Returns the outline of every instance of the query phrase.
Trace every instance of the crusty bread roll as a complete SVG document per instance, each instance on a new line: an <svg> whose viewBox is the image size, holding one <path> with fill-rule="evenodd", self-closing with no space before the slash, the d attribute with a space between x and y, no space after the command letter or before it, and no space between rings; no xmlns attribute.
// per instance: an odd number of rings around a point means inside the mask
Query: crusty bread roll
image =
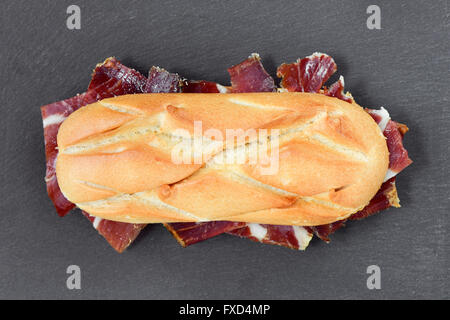
<svg viewBox="0 0 450 320"><path fill-rule="evenodd" d="M345 218L365 207L380 187L388 169L388 152L385 138L374 120L360 106L319 94L293 93L203 94L178 94L138 94L106 99L79 109L65 120L58 133L59 153L56 166L57 179L63 194L80 208L97 217L117 221L139 223L194 222L221 220L286 225L314 226L333 222ZM255 160L255 151L259 148L267 153ZM181 162L175 155L184 155Z"/></svg>

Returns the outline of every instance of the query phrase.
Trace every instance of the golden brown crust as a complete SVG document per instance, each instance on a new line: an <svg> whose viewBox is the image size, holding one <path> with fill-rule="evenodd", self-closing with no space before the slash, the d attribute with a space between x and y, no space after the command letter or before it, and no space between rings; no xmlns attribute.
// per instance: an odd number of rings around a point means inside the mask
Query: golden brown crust
<svg viewBox="0 0 450 320"><path fill-rule="evenodd" d="M385 139L374 120L359 106L319 94L297 93L258 93L254 94L150 94L128 95L100 101L76 111L61 126L58 136L59 155L57 160L56 171L61 190L67 198L92 215L111 220L138 223L148 223L223 220L288 225L318 225L343 219L364 207L376 193L384 179L388 166L388 152ZM172 152L180 142L192 137L200 121L204 140L200 158L190 155L186 164L173 162ZM271 163L251 162L251 147L269 139L252 133L266 129L271 141L278 141L278 147L269 145L269 154L277 154L278 166L268 174L266 170ZM242 162L222 163L230 155L241 157ZM234 148L223 149L226 143L236 142ZM227 136L228 129L238 130ZM215 134L205 136L208 129ZM180 134L180 129L184 130L184 138Z"/></svg>

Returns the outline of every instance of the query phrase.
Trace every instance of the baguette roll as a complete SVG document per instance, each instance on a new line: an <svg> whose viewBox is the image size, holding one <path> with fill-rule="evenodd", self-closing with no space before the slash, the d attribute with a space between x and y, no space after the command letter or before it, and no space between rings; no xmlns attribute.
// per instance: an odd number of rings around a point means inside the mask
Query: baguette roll
<svg viewBox="0 0 450 320"><path fill-rule="evenodd" d="M100 101L77 110L64 121L59 131L57 139L59 150L56 166L57 179L64 196L83 210L94 216L110 220L133 223L146 223L230 221L286 225L314 226L341 220L365 207L381 186L388 168L389 156L385 138L374 120L358 105L319 94L301 93L177 94L146 94L126 95Z"/></svg>

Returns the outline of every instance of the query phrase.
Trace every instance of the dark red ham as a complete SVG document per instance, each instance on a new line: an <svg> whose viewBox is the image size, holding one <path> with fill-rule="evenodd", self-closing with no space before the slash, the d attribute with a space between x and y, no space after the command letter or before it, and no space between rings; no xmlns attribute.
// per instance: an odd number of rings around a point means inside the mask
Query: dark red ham
<svg viewBox="0 0 450 320"><path fill-rule="evenodd" d="M340 220L329 224L310 227L305 227L306 230L316 235L317 237L326 242L330 242L329 235L330 235L345 225L346 220Z"/></svg>
<svg viewBox="0 0 450 320"><path fill-rule="evenodd" d="M236 222L220 221L215 221L211 222L191 223L176 223L164 224L165 226L172 234L180 244L184 247L200 242L226 232L245 226L245 223Z"/></svg>
<svg viewBox="0 0 450 320"><path fill-rule="evenodd" d="M405 133L409 130L407 126L391 120L388 112L383 108L379 109L381 110L367 109L366 110L379 125L386 139L389 152L389 169L385 180L387 180L396 175L412 163L412 160L409 158L407 150L403 147L403 138Z"/></svg>
<svg viewBox="0 0 450 320"><path fill-rule="evenodd" d="M82 94L69 99L51 104L41 107L41 113L43 121L46 158L46 175L45 179L47 187L48 194L54 205L58 215L63 216L73 209L74 205L65 198L61 192L55 174L55 163L58 152L56 139L59 128L64 119L73 112L82 106L86 94Z"/></svg>
<svg viewBox="0 0 450 320"><path fill-rule="evenodd" d="M412 163L412 160L409 158L407 150L404 147L402 142L404 133L400 130L399 124L391 120L387 124L385 130L383 132L387 139L387 144L390 155L389 156L389 169L396 174L397 174Z"/></svg>
<svg viewBox="0 0 450 320"><path fill-rule="evenodd" d="M393 177L383 183L380 189L367 206L362 210L356 213L349 217L349 220L359 220L365 218L392 206L395 207L400 207L399 199L397 193L396 185L395 183L396 177Z"/></svg>
<svg viewBox="0 0 450 320"><path fill-rule="evenodd" d="M341 100L351 103L353 102L353 97L352 99L351 95L346 95L344 91L345 81L344 83L344 78L341 76L338 81L337 81L328 88L324 88L324 94L331 97L335 97Z"/></svg>
<svg viewBox="0 0 450 320"><path fill-rule="evenodd" d="M91 221L94 227L107 241L117 252L121 253L135 240L146 224L134 224L118 222L97 218L90 215L86 212L82 210L82 214Z"/></svg>
<svg viewBox="0 0 450 320"><path fill-rule="evenodd" d="M134 70L124 66L114 58L109 58L95 69L87 92L69 99L42 107L47 161L47 190L58 212L62 217L75 206L62 195L56 180L54 165L57 154L56 136L60 125L65 118L80 107L98 100L118 95L146 92L224 93L239 92L268 92L277 91L274 82L264 69L258 54L254 54L246 60L229 69L232 85L231 89L212 82L204 81L185 81L181 83L179 76L155 67L150 70L149 79ZM344 225L345 221L340 221L327 225L311 227L285 226L240 223L221 221L219 222L189 223L174 223L165 225L182 245L186 246L226 232L233 235L264 243L280 245L296 249L305 249L314 233L323 240L329 241L329 235ZM278 69L277 75L282 78L281 87L290 91L322 93L349 102L353 101L350 95L344 95L344 82L342 77L327 89L324 85L337 68L333 59L328 55L316 53L292 64L283 64ZM395 175L412 162L402 144L403 135L408 131L406 126L390 120L388 113L383 109L379 111L372 110L368 111L380 126L387 139L390 156L390 166L386 181L366 208L350 217L350 221L364 218L391 206L399 206L395 185ZM99 232L117 251L122 252L134 240L145 225L114 222L93 217L83 212Z"/></svg>
<svg viewBox="0 0 450 320"><path fill-rule="evenodd" d="M88 90L96 89L97 92L101 93L104 91L99 89L100 86L112 81L113 85L108 83L108 87L113 88L114 85L121 88L117 90L122 95L126 94L143 93L147 80L147 78L137 71L133 69L126 67L113 57L109 57L102 64L98 64L94 70L92 75L92 79L89 85Z"/></svg>
<svg viewBox="0 0 450 320"><path fill-rule="evenodd" d="M164 69L157 67L152 67L149 72L149 74L144 91L146 93L177 93L181 92L180 79L179 75L177 74L170 73Z"/></svg>
<svg viewBox="0 0 450 320"><path fill-rule="evenodd" d="M241 63L228 69L231 78L232 88L232 92L236 93L255 92L272 92L277 90L273 79L265 70L261 62L261 60L258 54L252 54L250 57Z"/></svg>
<svg viewBox="0 0 450 320"><path fill-rule="evenodd" d="M290 64L282 64L277 71L277 77L282 78L281 83L281 87L292 92L303 92L318 93L322 88L325 83L337 70L337 66L332 57L322 53L315 53L303 59L298 59L297 62Z"/></svg>
<svg viewBox="0 0 450 320"><path fill-rule="evenodd" d="M250 223L245 225L245 227L240 228L229 231L226 233L259 242L267 244L279 245L298 250L305 250L309 243L312 237L312 232L303 227L295 226L272 225L262 224L254 224Z"/></svg>
<svg viewBox="0 0 450 320"><path fill-rule="evenodd" d="M182 90L184 93L228 93L229 89L228 88L214 82L205 81L201 80L202 81L185 81L185 83Z"/></svg>

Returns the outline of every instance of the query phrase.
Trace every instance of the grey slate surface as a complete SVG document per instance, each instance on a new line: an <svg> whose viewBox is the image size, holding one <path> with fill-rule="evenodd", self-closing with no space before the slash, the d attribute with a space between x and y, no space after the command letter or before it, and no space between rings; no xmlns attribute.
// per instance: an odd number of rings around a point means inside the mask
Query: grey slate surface
<svg viewBox="0 0 450 320"><path fill-rule="evenodd" d="M44 298L259 299L328 299L449 298L449 170L450 132L449 81L449 1L252 1L6 1L2 0L0 15L1 168L0 235L0 298ZM411 130L406 136L405 144L414 163L401 174L397 180L402 209L392 209L363 221L352 223L334 235L329 245L315 239L305 253L278 247L259 244L224 235L185 249L181 248L165 229L158 225L148 227L130 249L122 255L116 254L79 213L59 219L47 196L44 182L45 164L42 126L39 106L83 92L89 82L92 68L106 57L115 56L146 74L150 66L158 65L192 79L208 79L228 84L227 67L239 62L253 52L259 52L267 69L273 76L277 65L308 55L315 51L326 52L334 57L350 91L363 107L387 107L395 120L408 124ZM72 264L79 265L82 271L82 290L69 291L66 287L66 267ZM66 28L66 9L71 3L81 6L82 22L81 30L73 31ZM368 290L366 268L373 264L381 266L382 290ZM366 9L371 3L381 6L381 30L368 30Z"/></svg>

